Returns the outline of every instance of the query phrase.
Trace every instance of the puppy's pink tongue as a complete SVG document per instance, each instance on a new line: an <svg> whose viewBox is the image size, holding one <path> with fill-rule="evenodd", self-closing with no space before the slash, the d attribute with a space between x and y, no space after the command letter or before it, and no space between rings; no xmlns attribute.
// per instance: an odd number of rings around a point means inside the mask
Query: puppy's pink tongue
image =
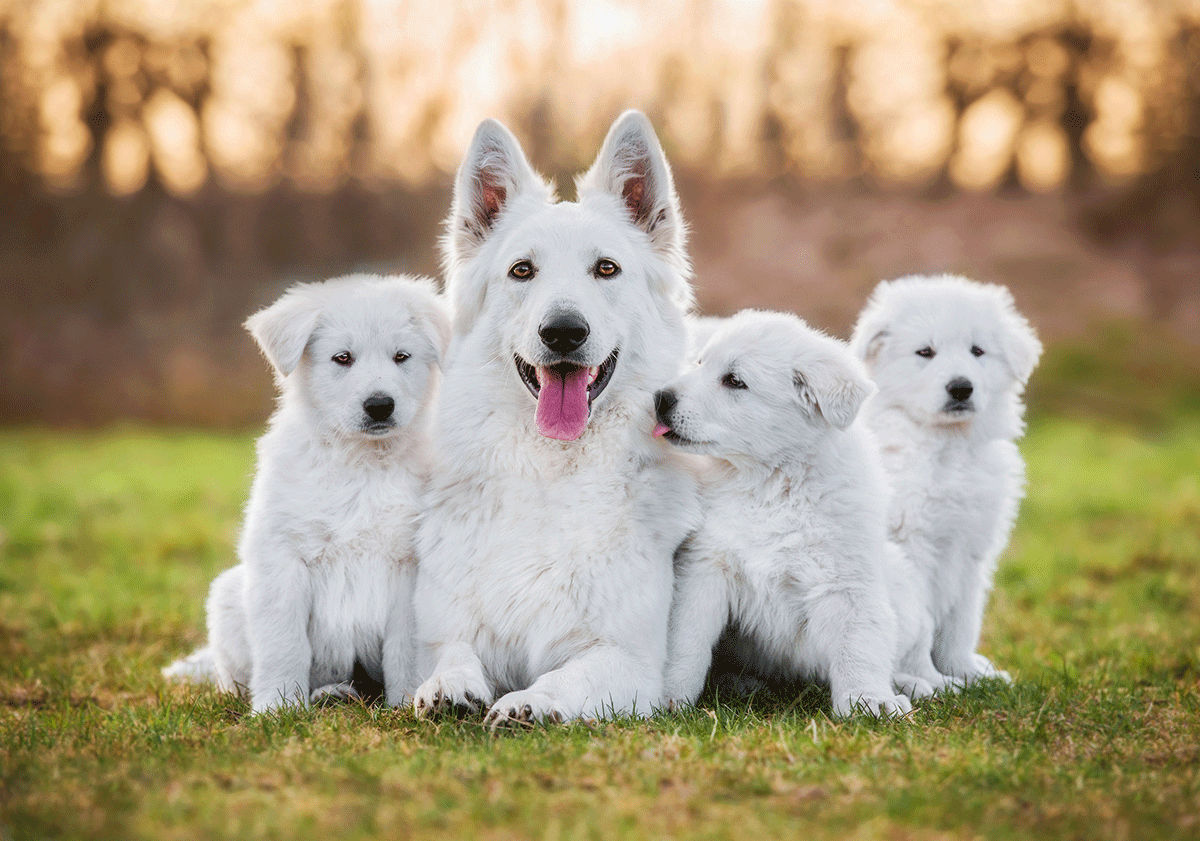
<svg viewBox="0 0 1200 841"><path fill-rule="evenodd" d="M660 437L670 431L670 427L666 425L661 423L657 423L653 431L653 437Z"/></svg>
<svg viewBox="0 0 1200 841"><path fill-rule="evenodd" d="M558 440L571 441L578 439L586 428L589 413L588 398L588 385L589 373L587 368L577 368L564 375L561 369L544 367L536 369L540 387L536 415L536 421L539 432L544 436Z"/></svg>

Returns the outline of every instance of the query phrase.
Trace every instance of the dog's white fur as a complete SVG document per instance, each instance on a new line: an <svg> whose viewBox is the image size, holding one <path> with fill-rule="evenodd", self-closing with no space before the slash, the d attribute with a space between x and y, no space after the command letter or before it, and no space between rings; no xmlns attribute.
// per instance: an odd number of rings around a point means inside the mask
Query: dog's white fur
<svg viewBox="0 0 1200 841"><path fill-rule="evenodd" d="M691 300L684 227L667 162L646 117L629 111L614 122L593 167L578 180L578 202L556 202L548 185L531 169L516 139L495 120L481 123L458 174L444 251L455 329L435 426L435 464L427 512L417 536L421 563L415 600L418 625L433 672L415 694L418 715L490 705L488 723L649 713L660 695L672 582L672 554L696 521L695 488L664 443L653 439L652 393L676 372L685 347L683 313ZM534 421L535 403L514 367L515 353L537 366L551 364L537 330L549 315L565 311L577 312L590 326L581 364L596 366L618 347L619 359L606 389L595 400L583 435L570 443L540 436ZM516 281L507 274L518 260L530 260L538 271L530 280ZM605 257L622 267L617 277L599 278L593 269Z"/></svg>
<svg viewBox="0 0 1200 841"><path fill-rule="evenodd" d="M864 409L864 417L880 441L884 465L892 485L891 534L908 558L910 581L897 583L905 593L907 620L921 627L916 646L902 653L901 670L931 655L936 669L967 684L982 677L1009 677L976 652L986 600L998 556L1006 545L1024 488L1024 465L1015 441L1023 432L1021 395L1042 350L1030 324L1018 313L1008 289L952 276L904 278L878 285L858 320L851 344L856 355L864 361L878 389ZM971 407L948 411L948 382L963 377L972 384ZM916 354L927 349L934 353L931 359Z"/></svg>
<svg viewBox="0 0 1200 841"><path fill-rule="evenodd" d="M760 675L823 681L830 685L835 715L847 716L857 709L877 715L903 714L912 709L909 700L891 687L896 653L896 623L885 586L889 547L886 537L886 484L870 434L855 417L873 388L861 366L842 342L817 332L791 314L744 311L714 328L697 364L668 387L674 406L660 400L660 421L671 428L666 437L685 449L718 459L702 485L703 524L680 552L670 626L666 700L693 703L702 689L714 645L727 625L738 660Z"/></svg>
<svg viewBox="0 0 1200 841"><path fill-rule="evenodd" d="M208 604L208 646L165 670L169 677L212 679L225 690L248 690L254 712L352 692L349 683L356 659L383 685L389 704L406 703L417 683L411 595L417 569L413 541L428 468L428 412L450 328L448 315L430 280L361 275L294 287L271 306L255 314L245 324L274 368L280 392L279 405L258 445L258 462L239 548L241 564L221 574L212 584ZM390 420L376 421L365 414L364 399L389 396L396 406ZM343 351L352 354L352 364L340 364L332 358Z"/></svg>

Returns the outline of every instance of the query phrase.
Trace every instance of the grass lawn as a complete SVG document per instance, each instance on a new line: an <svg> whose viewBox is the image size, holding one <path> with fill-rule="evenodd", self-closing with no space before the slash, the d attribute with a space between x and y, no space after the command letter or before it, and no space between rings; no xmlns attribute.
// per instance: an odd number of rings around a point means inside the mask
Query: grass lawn
<svg viewBox="0 0 1200 841"><path fill-rule="evenodd" d="M1124 421L1067 420L1061 415L1036 420L1023 447L1030 463L1030 492L988 611L983 649L1017 678L1012 687L992 686L920 705L910 721L834 723L822 691L723 702L709 695L698 710L641 720L490 735L477 722L423 723L406 711L352 704L254 719L243 702L208 691L166 686L158 669L201 641L206 584L230 561L252 463L251 437L134 429L85 434L20 431L0 432L0 839L395 838L1014 838L1200 838L1200 413L1150 432Z"/></svg>

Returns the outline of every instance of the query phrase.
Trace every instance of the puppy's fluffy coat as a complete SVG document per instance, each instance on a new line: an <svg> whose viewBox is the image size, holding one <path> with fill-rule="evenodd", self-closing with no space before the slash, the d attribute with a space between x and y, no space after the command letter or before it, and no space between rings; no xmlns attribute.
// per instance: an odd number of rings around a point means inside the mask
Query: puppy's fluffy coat
<svg viewBox="0 0 1200 841"><path fill-rule="evenodd" d="M882 715L907 713L911 703L892 689L897 630L885 583L887 557L885 483L869 433L854 419L873 386L843 343L821 334L788 314L744 311L723 323L715 323L697 365L656 396L661 434L681 448L718 459L702 484L703 523L679 552L669 637L666 701L694 702L702 689L714 645L727 625L737 659L761 675L818 680L830 684L835 714L845 716L858 709Z"/></svg>
<svg viewBox="0 0 1200 841"><path fill-rule="evenodd" d="M889 518L892 538L901 546L911 566L905 619L921 628L912 647L901 655L901 670L930 658L939 671L967 683L985 677L1009 677L976 652L985 604L999 553L1006 545L1024 488L1024 465L1014 441L1023 433L1021 393L1040 356L1041 346L1028 322L1017 312L1009 290L952 276L904 278L878 285L858 320L851 344L858 357L864 361L878 389L864 409L864 418L877 436L893 492Z"/></svg>
<svg viewBox="0 0 1200 841"><path fill-rule="evenodd" d="M251 317L246 324L275 371L281 399L267 431L258 441L258 463L239 548L241 563L214 580L208 602L208 646L165 670L167 676L214 679L224 690L248 689L254 712L351 692L349 682L356 660L384 686L389 704L405 703L416 683L411 597L416 568L413 541L422 493L428 476L427 412L449 330L449 320L430 280L362 275L293 287L279 301Z"/></svg>

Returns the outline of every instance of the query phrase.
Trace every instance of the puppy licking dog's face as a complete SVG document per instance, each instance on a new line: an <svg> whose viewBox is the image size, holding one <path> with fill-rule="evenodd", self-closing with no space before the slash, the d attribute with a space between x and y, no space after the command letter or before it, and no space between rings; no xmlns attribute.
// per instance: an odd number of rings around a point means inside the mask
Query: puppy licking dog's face
<svg viewBox="0 0 1200 841"><path fill-rule="evenodd" d="M793 315L745 310L719 326L705 344L694 367L656 394L657 433L686 450L721 457L741 457L774 464L830 429L845 429L854 419L861 404L874 391L865 374L841 343L812 329Z"/></svg>
<svg viewBox="0 0 1200 841"><path fill-rule="evenodd" d="M1025 319L1016 312L1010 292L1002 287L972 283L945 275L937 278L903 279L879 285L861 317L851 344L857 355L865 361L881 393L874 400L885 408L898 408L922 425L946 427L965 426L981 420L987 423L1009 406L1005 396L1019 391L1031 373L1042 348Z"/></svg>
<svg viewBox="0 0 1200 841"><path fill-rule="evenodd" d="M295 401L310 413L314 423L326 432L354 438L388 439L407 426L425 402L433 369L449 336L444 317L433 311L433 289L407 288L393 281L355 276L343 279L293 287L278 302L248 319L246 325L275 369L286 399Z"/></svg>

